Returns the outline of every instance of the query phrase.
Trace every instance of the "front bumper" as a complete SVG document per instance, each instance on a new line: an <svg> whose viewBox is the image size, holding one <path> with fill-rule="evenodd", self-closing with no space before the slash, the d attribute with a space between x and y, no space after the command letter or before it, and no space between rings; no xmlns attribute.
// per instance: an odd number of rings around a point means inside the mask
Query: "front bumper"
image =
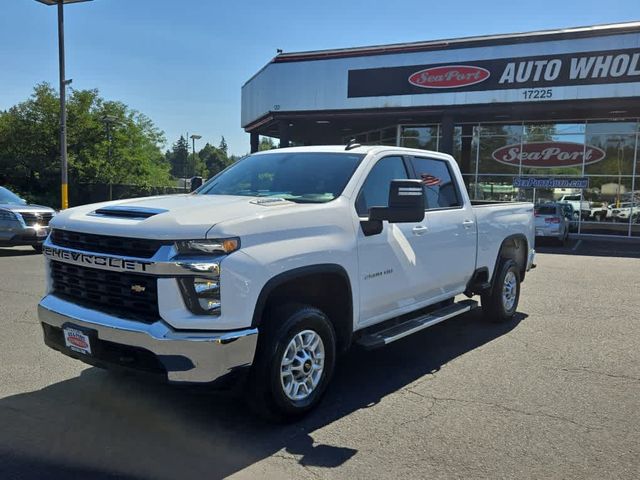
<svg viewBox="0 0 640 480"><path fill-rule="evenodd" d="M41 227L37 228L33 227L26 227L19 229L15 229L12 235L4 238L0 238L0 243L4 246L40 245L44 243L49 233L50 229L49 227Z"/></svg>
<svg viewBox="0 0 640 480"><path fill-rule="evenodd" d="M548 227L536 227L535 229L536 233L536 237L555 237L559 238L562 236L562 232L559 226Z"/></svg>
<svg viewBox="0 0 640 480"><path fill-rule="evenodd" d="M43 325L46 343L51 347L73 357L94 365L111 364L161 373L171 382L204 383L212 382L240 368L251 365L256 347L258 332L255 328L236 331L206 332L182 332L174 330L162 321L149 324L128 320L85 308L63 300L53 295L46 295L38 305L38 316ZM95 353L91 356L74 352L60 343L59 336L65 325L72 325L90 333L92 342L96 344Z"/></svg>

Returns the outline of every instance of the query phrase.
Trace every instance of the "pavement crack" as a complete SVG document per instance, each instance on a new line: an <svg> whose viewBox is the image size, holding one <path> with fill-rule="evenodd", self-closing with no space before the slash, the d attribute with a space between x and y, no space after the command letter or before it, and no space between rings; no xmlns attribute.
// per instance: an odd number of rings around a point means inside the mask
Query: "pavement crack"
<svg viewBox="0 0 640 480"><path fill-rule="evenodd" d="M569 372L570 373L583 372L620 379L629 380L633 381L640 382L640 378L635 377L626 375L621 375L598 371L590 369L586 367L579 367L575 368L560 368L556 370Z"/></svg>
<svg viewBox="0 0 640 480"><path fill-rule="evenodd" d="M567 417L539 411L530 411L507 406L499 403L491 402L486 402L478 400L471 400L449 397L436 397L431 397L435 403L440 402L455 402L487 406L518 414L535 417L543 417L561 421L589 430L597 429L598 427L583 424L575 421Z"/></svg>

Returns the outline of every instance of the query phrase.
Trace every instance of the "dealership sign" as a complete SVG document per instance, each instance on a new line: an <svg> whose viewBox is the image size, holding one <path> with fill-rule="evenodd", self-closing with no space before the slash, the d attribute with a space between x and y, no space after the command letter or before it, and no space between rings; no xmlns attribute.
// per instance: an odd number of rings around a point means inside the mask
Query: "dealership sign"
<svg viewBox="0 0 640 480"><path fill-rule="evenodd" d="M522 144L515 144L507 145L495 150L492 154L493 159L504 164L514 166L522 166L538 168L549 168L578 166L592 164L603 160L606 155L605 151L595 146L572 142L559 142L547 141L545 142L533 142Z"/></svg>
<svg viewBox="0 0 640 480"><path fill-rule="evenodd" d="M424 69L414 73L408 78L410 84L423 88L429 88L444 89L455 88L479 83L489 78L490 72L483 68L473 66L457 65L450 65Z"/></svg>
<svg viewBox="0 0 640 480"><path fill-rule="evenodd" d="M624 83L640 81L640 48L625 49L513 58L508 58L441 64L401 66L348 70L348 97L370 97L396 95L441 93L445 91L480 91L522 88L546 88L560 86Z"/></svg>
<svg viewBox="0 0 640 480"><path fill-rule="evenodd" d="M513 187L520 188L539 188L586 189L589 185L589 181L588 177L575 178L531 177L515 177L513 180Z"/></svg>

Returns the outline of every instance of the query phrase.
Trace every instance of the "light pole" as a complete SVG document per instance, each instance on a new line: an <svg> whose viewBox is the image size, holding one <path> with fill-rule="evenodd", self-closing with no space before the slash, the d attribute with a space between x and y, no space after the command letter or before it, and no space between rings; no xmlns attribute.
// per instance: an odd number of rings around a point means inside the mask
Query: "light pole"
<svg viewBox="0 0 640 480"><path fill-rule="evenodd" d="M58 29L59 63L59 78L60 100L60 146L61 168L61 208L64 209L68 208L68 187L67 164L66 120L66 87L72 80L65 80L65 63L64 40L64 12L63 8L64 4L86 2L92 0L35 0L49 6L57 5Z"/></svg>
<svg viewBox="0 0 640 480"><path fill-rule="evenodd" d="M108 162L110 171L113 167L112 160L112 140L111 129L114 124L117 123L118 119L116 116L110 115L103 115L102 119L106 127L107 138L108 142ZM109 179L109 200L112 200L112 191L113 181L112 172L110 172Z"/></svg>
<svg viewBox="0 0 640 480"><path fill-rule="evenodd" d="M195 149L195 140L197 139L201 139L202 137L201 135L193 134L189 137L192 139L192 148L193 154L194 168L195 166L195 154L196 156ZM195 176L195 167L194 170L194 175L192 176Z"/></svg>

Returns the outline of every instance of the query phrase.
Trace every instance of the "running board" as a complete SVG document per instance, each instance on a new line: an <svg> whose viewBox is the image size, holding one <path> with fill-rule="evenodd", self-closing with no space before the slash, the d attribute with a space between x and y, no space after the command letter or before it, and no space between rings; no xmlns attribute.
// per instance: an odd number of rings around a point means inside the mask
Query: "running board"
<svg viewBox="0 0 640 480"><path fill-rule="evenodd" d="M472 300L464 300L418 317L408 319L399 324L397 324L382 330L366 334L355 340L357 344L367 349L374 349L388 344L453 317L469 311L477 307L479 302Z"/></svg>

